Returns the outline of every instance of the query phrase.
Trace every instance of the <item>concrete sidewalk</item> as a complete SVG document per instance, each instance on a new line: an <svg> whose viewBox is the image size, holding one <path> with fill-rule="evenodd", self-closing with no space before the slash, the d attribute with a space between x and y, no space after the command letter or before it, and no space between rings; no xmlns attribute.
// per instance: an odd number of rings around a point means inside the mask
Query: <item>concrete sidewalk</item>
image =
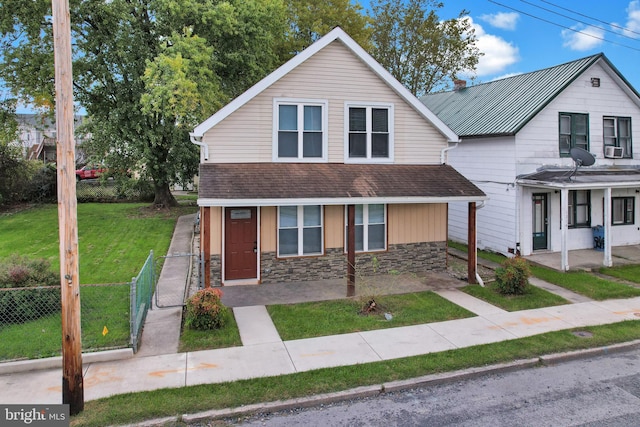
<svg viewBox="0 0 640 427"><path fill-rule="evenodd" d="M516 312L492 311L482 300L476 305L473 297L456 295L459 291L440 294L459 302L463 301L467 309L483 314L474 317L428 324L281 342L271 322L265 322L265 311L263 307L235 309L245 345L231 348L130 358L125 360L85 363L84 390L85 401L123 393L224 382L270 376L276 376L330 367L344 366L413 356L525 337L558 330L626 321L640 317L640 297L630 299L580 303ZM34 404L61 403L61 368L15 373L0 375L0 401L4 404Z"/></svg>

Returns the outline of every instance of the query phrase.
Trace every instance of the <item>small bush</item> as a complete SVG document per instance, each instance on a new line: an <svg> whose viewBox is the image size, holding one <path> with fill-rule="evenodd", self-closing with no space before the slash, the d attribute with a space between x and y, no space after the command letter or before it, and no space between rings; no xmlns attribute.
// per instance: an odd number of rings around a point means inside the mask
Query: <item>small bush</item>
<svg viewBox="0 0 640 427"><path fill-rule="evenodd" d="M206 288L195 293L192 297L188 299L186 306L186 315L185 324L188 328L200 330L209 330L222 328L226 323L228 318L229 312L228 308L222 304L220 299L222 295L222 291L214 288Z"/></svg>
<svg viewBox="0 0 640 427"><path fill-rule="evenodd" d="M15 255L0 262L0 324L22 323L53 314L60 310L60 284L58 274L50 270L50 263L44 259L31 259Z"/></svg>
<svg viewBox="0 0 640 427"><path fill-rule="evenodd" d="M529 266L525 259L521 257L507 258L497 270L496 268L496 284L500 293L504 295L520 295L526 292L530 275L530 271Z"/></svg>

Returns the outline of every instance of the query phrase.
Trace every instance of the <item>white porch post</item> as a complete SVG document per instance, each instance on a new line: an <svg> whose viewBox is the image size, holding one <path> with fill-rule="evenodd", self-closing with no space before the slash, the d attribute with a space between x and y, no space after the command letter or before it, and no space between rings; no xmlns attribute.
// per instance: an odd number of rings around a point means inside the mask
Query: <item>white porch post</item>
<svg viewBox="0 0 640 427"><path fill-rule="evenodd" d="M612 267L612 258L611 235L611 201L612 191L611 187L606 187L604 194L604 214L603 218L604 234L604 254L603 265L606 267Z"/></svg>
<svg viewBox="0 0 640 427"><path fill-rule="evenodd" d="M560 208L561 212L561 271L568 271L569 269L568 249L567 245L568 225L568 198L569 191L565 188L561 188L561 204Z"/></svg>

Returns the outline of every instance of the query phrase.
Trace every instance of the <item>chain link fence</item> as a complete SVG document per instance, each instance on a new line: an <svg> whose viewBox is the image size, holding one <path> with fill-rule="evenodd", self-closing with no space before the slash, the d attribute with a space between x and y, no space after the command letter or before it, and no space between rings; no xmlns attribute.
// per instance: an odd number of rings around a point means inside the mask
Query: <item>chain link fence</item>
<svg viewBox="0 0 640 427"><path fill-rule="evenodd" d="M60 286L27 288L0 288L0 361L8 361L59 356L62 352ZM119 283L117 284L80 285L82 345L84 352L128 347L130 342L129 319L129 303L130 283Z"/></svg>
<svg viewBox="0 0 640 427"><path fill-rule="evenodd" d="M143 181L131 179L123 181L119 181L112 179L92 179L90 180L83 180L76 183L76 196L78 202L103 202L126 201L151 201L154 197L152 185Z"/></svg>

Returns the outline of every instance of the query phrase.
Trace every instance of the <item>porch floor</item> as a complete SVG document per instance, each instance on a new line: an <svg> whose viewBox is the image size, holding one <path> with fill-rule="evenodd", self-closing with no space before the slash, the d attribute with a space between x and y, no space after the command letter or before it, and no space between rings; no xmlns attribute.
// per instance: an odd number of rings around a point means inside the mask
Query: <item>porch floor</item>
<svg viewBox="0 0 640 427"><path fill-rule="evenodd" d="M604 266L604 252L593 249L584 249L580 250L569 250L569 270L586 270L597 269ZM630 264L640 264L640 245L633 245L631 246L616 246L612 247L612 260L613 266L618 266ZM561 271L561 252L539 252L525 257L528 261Z"/></svg>

